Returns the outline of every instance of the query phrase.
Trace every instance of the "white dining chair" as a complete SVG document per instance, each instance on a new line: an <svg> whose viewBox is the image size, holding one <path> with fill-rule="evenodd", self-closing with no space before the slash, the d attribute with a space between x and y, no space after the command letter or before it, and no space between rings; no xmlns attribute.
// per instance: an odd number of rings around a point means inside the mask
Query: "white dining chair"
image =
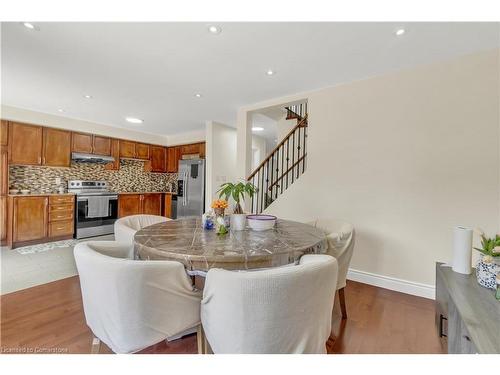
<svg viewBox="0 0 500 375"><path fill-rule="evenodd" d="M140 230L144 228L158 223L165 222L171 220L171 219L162 216L154 215L141 214L137 215L132 215L123 217L116 220L114 224L114 232L115 240L119 242L130 243L133 247L133 241L135 233Z"/></svg>
<svg viewBox="0 0 500 375"><path fill-rule="evenodd" d="M327 253L337 259L338 263L338 275L337 290L343 319L347 319L347 311L345 299L345 291L347 274L354 250L355 240L355 233L354 226L347 222L331 219L318 219L308 223L309 224L323 231L327 237L328 243L328 249Z"/></svg>
<svg viewBox="0 0 500 375"><path fill-rule="evenodd" d="M207 274L201 307L201 316L202 326L209 344L214 353L326 353L326 342L330 336L333 301L331 296L335 293L338 267L336 259L327 255L303 255L299 265L281 267L257 271L230 271L219 269L210 269Z"/></svg>
<svg viewBox="0 0 500 375"><path fill-rule="evenodd" d="M132 353L143 349L168 338L178 336L190 331L200 324L200 306L201 294L195 290L181 263L173 261L138 261L130 259L129 244L112 241L90 241L77 244L74 249L74 254L79 276L84 310L86 321L94 335L93 353L97 351L101 339L114 353Z"/></svg>

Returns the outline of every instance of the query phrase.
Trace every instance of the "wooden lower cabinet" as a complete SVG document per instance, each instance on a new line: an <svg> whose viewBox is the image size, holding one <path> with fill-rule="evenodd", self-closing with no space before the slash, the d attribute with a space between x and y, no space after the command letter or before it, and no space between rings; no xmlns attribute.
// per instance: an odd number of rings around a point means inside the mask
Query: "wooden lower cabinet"
<svg viewBox="0 0 500 375"><path fill-rule="evenodd" d="M8 220L7 219L7 196L0 196L0 241L2 245L6 244L7 240L7 228L8 230L7 224Z"/></svg>
<svg viewBox="0 0 500 375"><path fill-rule="evenodd" d="M170 194L164 194L163 205L163 216L167 217L168 218L172 218L172 195Z"/></svg>
<svg viewBox="0 0 500 375"><path fill-rule="evenodd" d="M144 214L155 215L161 216L162 212L161 211L162 198L162 194L154 193L152 194L142 194L142 213Z"/></svg>
<svg viewBox="0 0 500 375"><path fill-rule="evenodd" d="M123 217L133 215L141 214L141 194L120 194L118 204L118 216Z"/></svg>
<svg viewBox="0 0 500 375"><path fill-rule="evenodd" d="M144 193L140 194L119 194L118 211L118 216L121 217L140 214L158 215L162 215L162 199L163 193Z"/></svg>
<svg viewBox="0 0 500 375"><path fill-rule="evenodd" d="M55 239L72 238L74 231L74 196L70 195L62 196L22 196L10 197L9 202L12 208L10 213L12 226L11 229L11 244L13 248L26 244L31 243L47 242Z"/></svg>
<svg viewBox="0 0 500 375"><path fill-rule="evenodd" d="M44 196L38 196L34 197L17 197L13 198L13 242L16 243L43 239L47 237L48 211L48 197Z"/></svg>

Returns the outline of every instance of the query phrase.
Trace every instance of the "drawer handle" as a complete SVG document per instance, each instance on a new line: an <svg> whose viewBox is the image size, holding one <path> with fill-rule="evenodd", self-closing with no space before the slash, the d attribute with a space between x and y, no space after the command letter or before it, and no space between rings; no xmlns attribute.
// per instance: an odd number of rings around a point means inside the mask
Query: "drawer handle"
<svg viewBox="0 0 500 375"><path fill-rule="evenodd" d="M443 333L443 321L448 319L441 314L440 313L439 326L439 337L447 337L447 335Z"/></svg>
<svg viewBox="0 0 500 375"><path fill-rule="evenodd" d="M471 340L469 336L467 335L463 335L463 338L467 339L465 340L470 342Z"/></svg>

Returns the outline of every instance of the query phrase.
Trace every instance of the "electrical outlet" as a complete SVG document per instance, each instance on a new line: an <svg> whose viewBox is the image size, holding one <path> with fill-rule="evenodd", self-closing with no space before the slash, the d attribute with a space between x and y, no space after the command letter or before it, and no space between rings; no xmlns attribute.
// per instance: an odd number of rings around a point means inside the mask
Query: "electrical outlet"
<svg viewBox="0 0 500 375"><path fill-rule="evenodd" d="M55 177L55 183L56 185L60 185L61 183L61 178L57 177L56 179Z"/></svg>

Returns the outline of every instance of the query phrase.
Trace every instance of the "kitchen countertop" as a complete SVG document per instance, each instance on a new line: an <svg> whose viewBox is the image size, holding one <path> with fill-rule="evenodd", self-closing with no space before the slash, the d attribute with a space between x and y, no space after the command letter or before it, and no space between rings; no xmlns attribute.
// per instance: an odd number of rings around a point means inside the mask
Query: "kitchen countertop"
<svg viewBox="0 0 500 375"><path fill-rule="evenodd" d="M176 193L174 192L121 192L117 194L123 195L127 195L128 194L132 195L133 194L165 194L176 195Z"/></svg>
<svg viewBox="0 0 500 375"><path fill-rule="evenodd" d="M7 196L12 197L27 197L46 196L73 196L76 194L72 193L33 193L23 194L19 193L17 194L10 194Z"/></svg>

